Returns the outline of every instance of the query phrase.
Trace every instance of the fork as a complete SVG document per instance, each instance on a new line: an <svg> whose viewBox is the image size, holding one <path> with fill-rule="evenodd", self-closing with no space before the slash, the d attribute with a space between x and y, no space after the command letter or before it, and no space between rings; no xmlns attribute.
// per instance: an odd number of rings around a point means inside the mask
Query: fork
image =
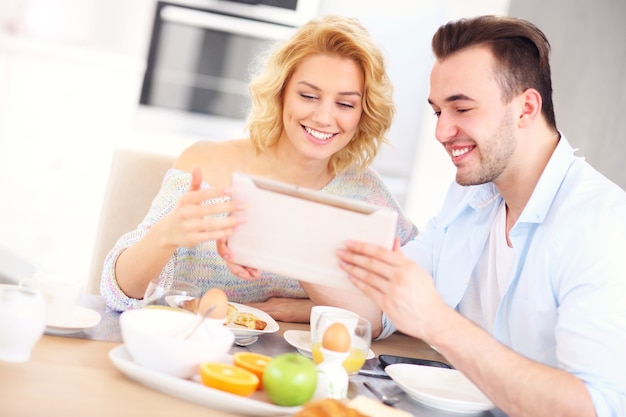
<svg viewBox="0 0 626 417"><path fill-rule="evenodd" d="M376 388L368 382L364 381L363 385L373 393L380 399L383 404L390 406L394 406L400 399L398 396L392 395L394 396L389 396L385 394L380 390Z"/></svg>

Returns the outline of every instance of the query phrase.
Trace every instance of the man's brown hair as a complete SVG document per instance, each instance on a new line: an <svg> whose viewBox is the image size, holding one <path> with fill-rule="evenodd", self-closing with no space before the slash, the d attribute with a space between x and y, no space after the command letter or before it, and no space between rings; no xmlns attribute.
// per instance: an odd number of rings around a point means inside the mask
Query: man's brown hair
<svg viewBox="0 0 626 417"><path fill-rule="evenodd" d="M444 24L437 30L432 39L432 49L437 59L441 60L461 50L478 45L489 45L497 63L494 74L501 86L503 93L503 100L506 104L515 96L530 88L537 90L542 98L542 113L548 124L556 130L556 125L552 97L551 73L549 60L550 50L550 45L544 33L534 25L526 20L511 17L493 16L489 15L462 19Z"/></svg>

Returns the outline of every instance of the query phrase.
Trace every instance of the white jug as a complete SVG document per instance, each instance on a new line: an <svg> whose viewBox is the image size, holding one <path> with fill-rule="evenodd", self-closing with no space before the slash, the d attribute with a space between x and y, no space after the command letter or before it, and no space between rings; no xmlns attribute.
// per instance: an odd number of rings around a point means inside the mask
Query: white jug
<svg viewBox="0 0 626 417"><path fill-rule="evenodd" d="M32 350L45 331L46 323L46 302L40 289L23 287L16 285L0 285L0 360L12 362L25 362L30 359Z"/></svg>

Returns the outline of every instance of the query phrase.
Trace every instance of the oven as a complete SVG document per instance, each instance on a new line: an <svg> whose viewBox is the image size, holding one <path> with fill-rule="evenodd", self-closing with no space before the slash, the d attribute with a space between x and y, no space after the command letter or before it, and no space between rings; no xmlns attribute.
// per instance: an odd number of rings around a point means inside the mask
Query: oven
<svg viewBox="0 0 626 417"><path fill-rule="evenodd" d="M140 96L140 107L159 110L159 116L152 119L157 123L164 123L163 117L183 117L181 122L173 124L188 128L198 124L199 119L211 121L214 126L230 121L242 127L249 108L248 86L250 65L258 54L266 50L272 43L290 37L297 27L318 15L321 0L172 0L157 2L155 12L146 68ZM195 122L186 121L183 115L193 115Z"/></svg>

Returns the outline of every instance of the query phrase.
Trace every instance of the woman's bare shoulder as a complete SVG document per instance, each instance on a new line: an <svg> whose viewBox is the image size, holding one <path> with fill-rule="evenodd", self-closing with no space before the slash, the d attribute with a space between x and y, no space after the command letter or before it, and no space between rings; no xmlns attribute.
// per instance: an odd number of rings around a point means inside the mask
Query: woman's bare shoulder
<svg viewBox="0 0 626 417"><path fill-rule="evenodd" d="M222 161L226 158L230 159L232 156L237 154L237 150L243 146L243 140L212 141L205 140L196 142L189 146L181 152L174 164L174 168L190 171L195 167L202 167L213 161Z"/></svg>
<svg viewBox="0 0 626 417"><path fill-rule="evenodd" d="M179 156L175 162L173 168L189 172L196 168L200 168L203 173L203 177L207 183L217 187L228 186L232 172L245 165L247 159L253 152L251 144L248 139L234 139L236 140L216 141L198 141L186 148Z"/></svg>

